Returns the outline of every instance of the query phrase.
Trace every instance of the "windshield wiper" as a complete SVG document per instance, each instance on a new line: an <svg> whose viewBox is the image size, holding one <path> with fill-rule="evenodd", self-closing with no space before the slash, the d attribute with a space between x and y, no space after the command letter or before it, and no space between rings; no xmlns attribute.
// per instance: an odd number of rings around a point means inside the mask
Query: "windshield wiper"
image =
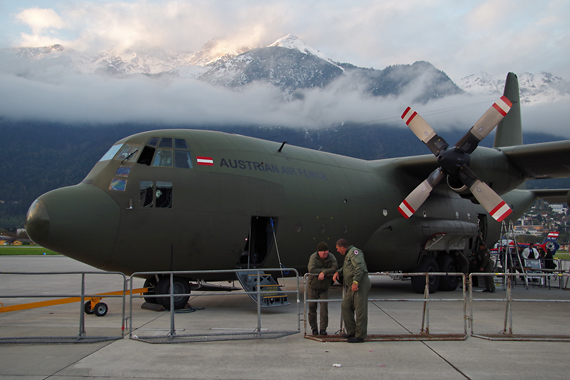
<svg viewBox="0 0 570 380"><path fill-rule="evenodd" d="M121 164L122 164L129 159L137 152L138 152L138 149L136 149L132 152L126 157L122 160Z"/></svg>

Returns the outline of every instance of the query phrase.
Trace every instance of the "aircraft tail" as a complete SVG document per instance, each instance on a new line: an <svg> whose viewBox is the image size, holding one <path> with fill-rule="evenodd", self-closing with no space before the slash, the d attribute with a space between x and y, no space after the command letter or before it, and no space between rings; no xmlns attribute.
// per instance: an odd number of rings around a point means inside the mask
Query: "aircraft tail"
<svg viewBox="0 0 570 380"><path fill-rule="evenodd" d="M498 125L497 127L493 147L503 147L523 144L522 129L520 106L520 100L518 78L514 73L510 72L507 76L505 85L504 94L512 103L512 107L508 113Z"/></svg>

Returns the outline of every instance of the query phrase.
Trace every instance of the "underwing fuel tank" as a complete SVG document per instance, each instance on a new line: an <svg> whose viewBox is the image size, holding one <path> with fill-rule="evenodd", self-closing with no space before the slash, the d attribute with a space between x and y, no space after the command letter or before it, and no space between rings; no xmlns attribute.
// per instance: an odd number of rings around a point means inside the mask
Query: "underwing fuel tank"
<svg viewBox="0 0 570 380"><path fill-rule="evenodd" d="M98 268L104 269L114 248L120 221L120 208L114 200L102 190L90 184L81 184L73 186L66 187L51 191L39 197L29 208L25 228L30 238L37 244Z"/></svg>

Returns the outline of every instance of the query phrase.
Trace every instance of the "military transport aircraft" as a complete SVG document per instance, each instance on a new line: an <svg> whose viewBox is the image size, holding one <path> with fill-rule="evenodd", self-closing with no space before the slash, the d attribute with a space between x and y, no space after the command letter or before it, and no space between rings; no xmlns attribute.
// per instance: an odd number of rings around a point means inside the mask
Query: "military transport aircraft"
<svg viewBox="0 0 570 380"><path fill-rule="evenodd" d="M457 144L451 147L413 110L407 109L402 118L435 155L431 155L367 161L238 135L203 130L161 130L139 133L118 141L100 160L80 184L51 191L39 197L29 208L26 225L27 234L38 244L98 268L130 274L145 271L186 271L289 267L305 272L309 256L321 240L334 247L337 239L344 238L365 252L369 271L433 271L456 272L455 253L470 250L480 231L490 247L499 238L501 223L518 219L537 197L564 202L568 200L568 190L525 190L520 187L528 179L570 176L570 141L522 145L518 83L516 75L508 73L504 94ZM175 278L175 294L190 293L189 281L218 281L235 279L227 275L210 274ZM452 276L430 279L431 289L454 290L459 280ZM169 278L153 276L146 280L156 294L169 293ZM477 147L479 141L492 131L500 120L493 148ZM423 293L425 278L413 276L413 289ZM180 300L174 307L182 307L189 297Z"/></svg>

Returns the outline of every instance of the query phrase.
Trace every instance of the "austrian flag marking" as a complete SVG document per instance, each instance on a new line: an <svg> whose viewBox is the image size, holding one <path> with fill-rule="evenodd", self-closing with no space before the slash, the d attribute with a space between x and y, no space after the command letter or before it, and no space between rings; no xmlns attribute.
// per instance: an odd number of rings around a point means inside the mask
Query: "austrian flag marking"
<svg viewBox="0 0 570 380"><path fill-rule="evenodd" d="M197 162L197 164L200 165L210 166L214 166L214 163L213 158L209 157L196 156Z"/></svg>

